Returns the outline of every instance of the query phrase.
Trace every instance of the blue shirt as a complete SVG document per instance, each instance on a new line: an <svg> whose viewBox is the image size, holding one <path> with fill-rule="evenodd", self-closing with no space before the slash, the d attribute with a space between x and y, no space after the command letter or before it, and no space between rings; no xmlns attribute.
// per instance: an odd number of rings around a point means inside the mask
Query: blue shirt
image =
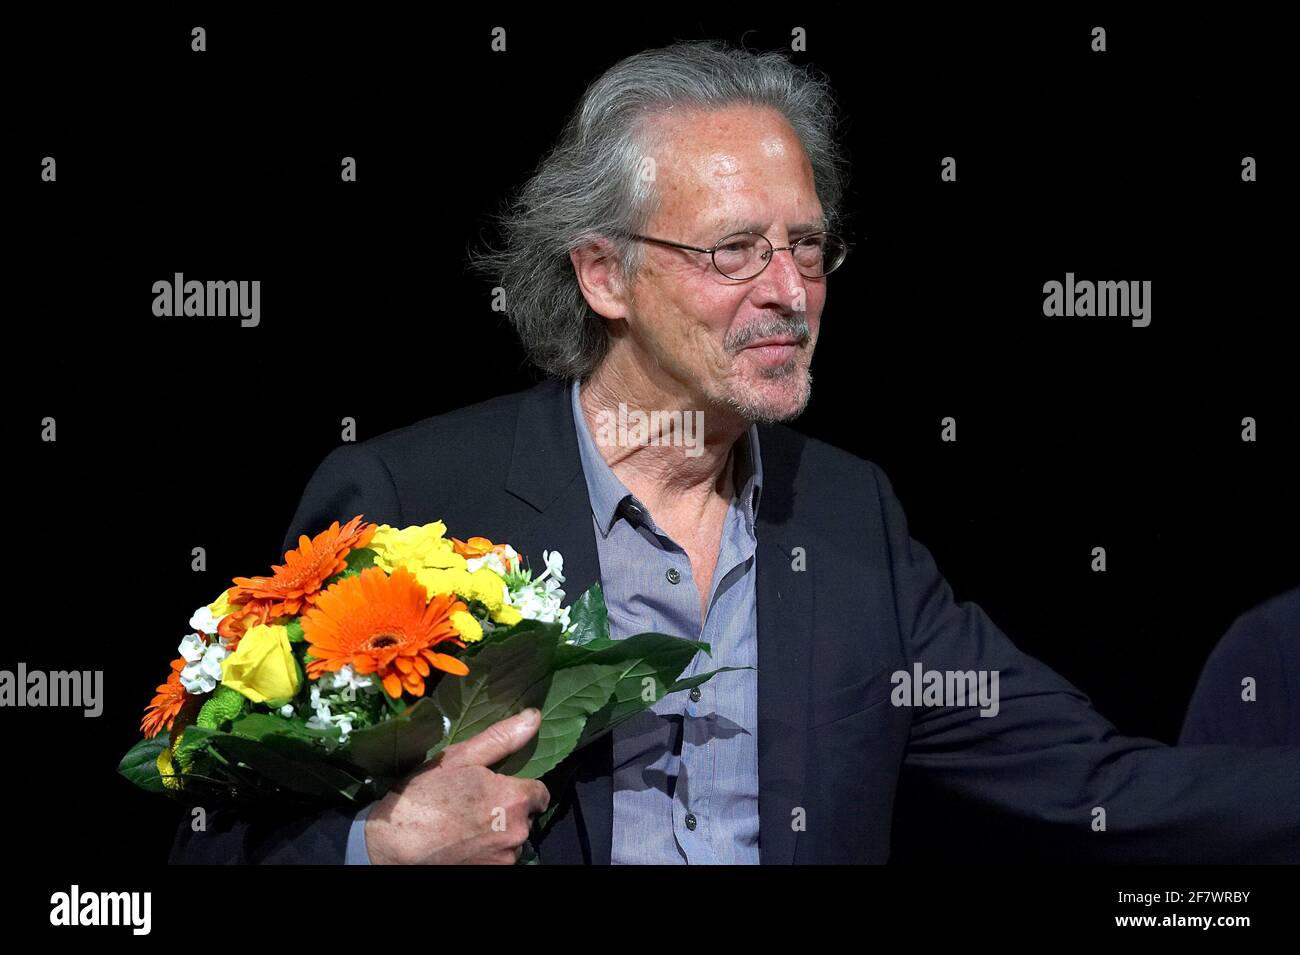
<svg viewBox="0 0 1300 955"><path fill-rule="evenodd" d="M666 695L648 710L613 729L613 834L611 861L615 864L758 864L759 858L757 723L757 670L738 670L719 674L695 690ZM733 480L736 491L726 516L705 619L701 627L699 596L688 555L654 521L647 507L629 492L603 459L580 407L578 381L571 384L571 406L588 490L611 638L620 639L649 630L708 642L712 656L697 652L683 677L724 666L757 667L756 515L761 493L762 468L757 429L754 425L735 445ZM358 814L350 832L345 860L348 864L367 863L363 829L369 806Z"/></svg>
<svg viewBox="0 0 1300 955"><path fill-rule="evenodd" d="M613 730L613 835L611 860L614 864L759 863L757 670L720 673L697 689L666 695L648 710ZM651 630L709 643L712 656L697 653L683 677L724 666L757 666L756 540L755 523L762 477L757 428L753 424L735 446L733 479L738 492L728 508L703 627L700 622L700 600L688 555L654 521L648 509L618 479L600 453L580 407L578 383L571 385L571 402L592 510L604 596L613 640Z"/></svg>

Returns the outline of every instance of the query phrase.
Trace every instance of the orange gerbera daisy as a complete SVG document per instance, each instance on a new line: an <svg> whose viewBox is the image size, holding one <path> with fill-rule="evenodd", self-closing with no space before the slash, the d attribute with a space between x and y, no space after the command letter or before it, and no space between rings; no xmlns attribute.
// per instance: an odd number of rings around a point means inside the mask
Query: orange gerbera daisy
<svg viewBox="0 0 1300 955"><path fill-rule="evenodd" d="M165 728L170 730L176 717L190 696L180 683L180 674L186 663L183 657L173 661L171 665L172 671L166 682L156 687L156 695L146 709L141 725L145 738L152 738Z"/></svg>
<svg viewBox="0 0 1300 955"><path fill-rule="evenodd" d="M346 568L346 557L350 551L368 545L378 526L372 523L362 523L362 516L358 515L341 528L337 520L326 530L310 539L305 535L300 535L298 548L285 553L285 564L273 566L273 577L234 578L235 587L230 590L230 603L243 605L231 611L234 620L240 620L256 611L263 622L268 618L298 615L304 606L310 605L319 593L324 581Z"/></svg>
<svg viewBox="0 0 1300 955"><path fill-rule="evenodd" d="M452 537L454 552L468 559L483 557L494 552L500 559L507 570L514 569L512 563L518 563L518 556L512 557L508 555L507 544L494 544L488 537L474 536L465 541Z"/></svg>
<svg viewBox="0 0 1300 955"><path fill-rule="evenodd" d="M217 630L219 636L226 638L226 649L233 653L237 648L240 640L247 630L260 623L266 623L272 602L268 600L250 600L245 604L232 607L231 612L221 618Z"/></svg>
<svg viewBox="0 0 1300 955"><path fill-rule="evenodd" d="M440 595L431 600L412 574L400 565L390 577L379 568L367 568L358 575L344 578L316 596L315 604L300 619L312 659L306 670L312 679L350 663L358 674L377 673L386 692L395 699L404 691L422 697L431 667L462 677L469 672L465 663L451 655L431 649L444 640L464 648L450 617L467 606L452 594Z"/></svg>

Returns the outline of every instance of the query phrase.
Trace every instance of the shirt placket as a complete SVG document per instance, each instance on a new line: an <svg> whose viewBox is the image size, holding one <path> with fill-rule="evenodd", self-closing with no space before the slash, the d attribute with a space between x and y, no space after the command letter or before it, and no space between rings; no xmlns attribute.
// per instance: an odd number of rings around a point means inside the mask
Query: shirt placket
<svg viewBox="0 0 1300 955"><path fill-rule="evenodd" d="M680 798L683 791L680 778L674 798L674 822L679 828L679 840L692 863L715 863L719 861L714 847L711 809L716 781L716 748L710 744L710 732L715 722L711 717L718 711L715 681L710 680L700 687L700 699L694 702L687 691L683 717L684 724L680 772L685 776L688 805ZM733 506L729 511L723 535L723 548L711 582L710 602L698 640L710 644L713 657L698 651L684 675L691 676L720 665L720 658L731 652L731 648L720 645L717 640L721 632L718 621L725 618L726 606L734 588L729 588L719 597L718 590L745 560L734 548L735 522L744 519ZM692 575L687 575L682 582L690 584L690 596L694 599L696 589ZM688 824L688 816L695 819L694 830Z"/></svg>

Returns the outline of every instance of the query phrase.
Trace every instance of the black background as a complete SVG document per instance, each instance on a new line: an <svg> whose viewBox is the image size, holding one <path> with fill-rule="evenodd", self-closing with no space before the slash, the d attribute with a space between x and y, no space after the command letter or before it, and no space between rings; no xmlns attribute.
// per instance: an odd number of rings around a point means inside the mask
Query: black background
<svg viewBox="0 0 1300 955"><path fill-rule="evenodd" d="M851 20L740 7L731 18L541 10L528 17L299 13L281 20L174 11L149 17L63 15L7 24L9 118L3 171L8 243L5 443L11 451L8 619L0 667L103 669L106 705L99 720L65 710L6 710L8 847L66 887L71 858L83 874L163 862L179 810L133 789L114 772L196 606L212 600L236 574L267 573L306 480L354 416L360 439L535 382L505 318L490 310L490 285L465 272L466 249L493 236L491 216L537 163L586 85L624 55L679 39L716 38L787 50L791 26L807 27L809 52L791 55L828 73L839 95L853 172L846 203L854 255L830 283L810 407L794 426L882 465L959 599L977 601L1020 646L1067 676L1122 732L1174 742L1200 666L1234 616L1299 582L1296 439L1293 164L1281 141L1293 119L1287 36L1278 24L1230 17L1139 22L1100 11L1068 16L922 13ZM261 321L153 317L151 284L179 272L196 279L262 280ZM1044 318L1042 284L1070 271L1080 279L1151 280L1152 320ZM963 857L963 829L920 795L897 823L899 859L930 865ZM958 419L958 443L939 441L941 417ZM1108 52L1090 52L1093 25L1108 27ZM940 182L941 157L957 157L958 182ZM357 158L358 182L340 182L341 157ZM57 157L58 182L40 182L40 160ZM491 52L490 29L507 27L508 52ZM1241 182L1241 158L1257 158L1259 182ZM190 51L193 25L207 27L207 53ZM1108 572L1089 570L1093 546L1107 548ZM57 418L58 442L40 441L42 417ZM207 548L207 573L190 571L192 547ZM1240 441L1242 417L1258 420L1258 442Z"/></svg>

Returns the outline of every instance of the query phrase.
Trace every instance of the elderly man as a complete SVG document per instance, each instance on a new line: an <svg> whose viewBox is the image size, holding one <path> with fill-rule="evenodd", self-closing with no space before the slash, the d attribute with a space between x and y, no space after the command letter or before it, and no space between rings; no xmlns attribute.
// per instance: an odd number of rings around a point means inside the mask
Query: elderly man
<svg viewBox="0 0 1300 955"><path fill-rule="evenodd" d="M910 538L899 501L880 468L781 425L804 410L829 278L849 251L836 231L844 180L827 84L779 57L686 43L637 55L615 65L588 89L561 138L502 221L506 243L477 262L497 280L528 355L549 377L539 385L332 452L310 482L286 540L362 511L372 521L471 528L535 558L547 547L563 553L569 594L602 583L614 638L652 629L707 641L714 652L690 667L739 666L694 690L670 695L539 782L498 776L489 767L531 740L537 723L523 712L456 746L359 815L331 811L313 817L218 819L205 834L182 829L174 857L201 861L514 862L534 815L556 802L556 813L536 844L544 863L698 863L883 862L888 858L894 793L904 762L951 795L1005 811L1070 853L1104 861L1300 861L1300 749L1169 748L1152 740L1121 737L1067 681L1019 651L976 605L957 603L926 549ZM653 435L609 428L609 421L630 409L659 424ZM945 693L944 673L981 678L970 700ZM702 440L685 443L670 412L699 413ZM493 827L494 808L505 808L509 825ZM901 694L899 673L918 684Z"/></svg>

